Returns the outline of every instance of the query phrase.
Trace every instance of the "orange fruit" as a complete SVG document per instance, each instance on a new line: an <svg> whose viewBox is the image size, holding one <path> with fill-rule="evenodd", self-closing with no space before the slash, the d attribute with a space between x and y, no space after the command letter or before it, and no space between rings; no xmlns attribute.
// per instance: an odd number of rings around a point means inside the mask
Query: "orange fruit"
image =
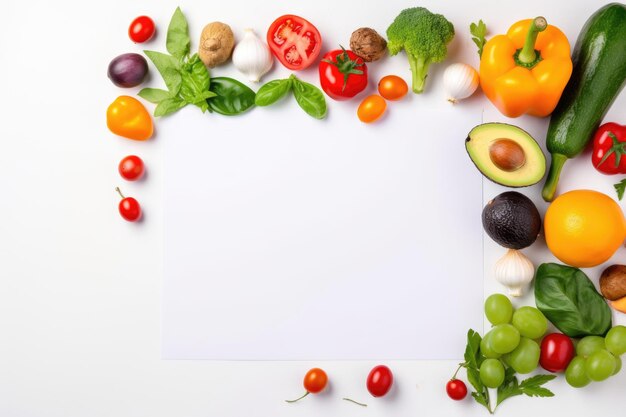
<svg viewBox="0 0 626 417"><path fill-rule="evenodd" d="M544 221L544 227L546 242L549 249L558 259L567 264L576 267L592 267L607 261L622 244L626 236L626 222L620 206L608 196L600 192L589 190L575 190L563 194L556 198L548 208Z"/></svg>

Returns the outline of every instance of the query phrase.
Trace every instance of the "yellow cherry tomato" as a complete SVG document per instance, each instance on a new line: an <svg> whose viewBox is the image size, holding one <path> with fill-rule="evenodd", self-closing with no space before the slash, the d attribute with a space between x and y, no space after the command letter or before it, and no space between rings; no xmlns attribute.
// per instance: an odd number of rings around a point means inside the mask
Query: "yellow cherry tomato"
<svg viewBox="0 0 626 417"><path fill-rule="evenodd" d="M375 94L367 97L361 102L359 106L357 111L357 115L360 120L365 123L370 123L375 121L381 117L384 113L386 109L386 101L380 96Z"/></svg>
<svg viewBox="0 0 626 417"><path fill-rule="evenodd" d="M122 95L113 101L107 109L107 125L110 131L115 134L127 138L135 140L147 140L153 135L153 123L151 117L143 104L133 97Z"/></svg>
<svg viewBox="0 0 626 417"><path fill-rule="evenodd" d="M387 75L380 80L378 84L378 91L381 96L387 100L394 101L399 100L407 94L408 90L408 86L406 82L400 77L395 75Z"/></svg>

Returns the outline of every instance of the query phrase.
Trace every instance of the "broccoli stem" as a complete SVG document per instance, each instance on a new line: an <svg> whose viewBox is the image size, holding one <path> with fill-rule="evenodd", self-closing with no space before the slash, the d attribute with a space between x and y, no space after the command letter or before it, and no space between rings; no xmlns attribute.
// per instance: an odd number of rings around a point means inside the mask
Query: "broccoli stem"
<svg viewBox="0 0 626 417"><path fill-rule="evenodd" d="M429 64L430 66L430 60L419 57L414 56L407 53L410 66L412 73L412 89L414 93L419 94L423 93L426 78L428 74Z"/></svg>

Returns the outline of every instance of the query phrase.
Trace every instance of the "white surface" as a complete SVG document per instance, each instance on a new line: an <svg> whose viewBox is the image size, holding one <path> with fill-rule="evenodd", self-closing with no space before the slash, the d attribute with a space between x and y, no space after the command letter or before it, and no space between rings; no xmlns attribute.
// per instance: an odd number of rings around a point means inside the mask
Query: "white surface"
<svg viewBox="0 0 626 417"><path fill-rule="evenodd" d="M340 103L328 99L329 116L321 122L306 115L290 96L274 107L256 109L238 117L220 117L189 108L156 125L164 144L165 280L163 298L163 356L170 359L456 359L468 328L482 326L482 289L476 283L482 279L482 229L479 221L482 205L482 178L461 146L468 131L482 120L480 106L452 107L441 94L409 95L405 101L388 103L388 114L377 124L365 125L355 117L359 100L376 91L376 81L382 74L406 72L406 59L402 56L371 64L370 87L353 101ZM337 3L338 14L346 15L341 25L324 24L324 11L331 1L302 5L299 13L321 27L327 51L347 43L345 30L371 20L371 8L355 9L355 1ZM253 23L259 34L282 12L280 8L244 9L241 1L232 1L221 8L222 20L233 23L235 34ZM442 315L438 321L427 318L440 309L442 297L461 314ZM290 72L278 63L265 80L288 77ZM186 10L192 29L205 23L189 6ZM213 75L241 76L232 66L212 70ZM317 67L297 75L318 85ZM382 33L394 10L372 22ZM422 335L436 333L443 327L438 343L424 343ZM428 85L435 88L441 83L433 76ZM465 49L467 59L475 52ZM458 51L459 41L450 48ZM463 60L457 52L452 59Z"/></svg>
<svg viewBox="0 0 626 417"><path fill-rule="evenodd" d="M0 10L0 49L3 55L0 78L3 82L0 131L0 183L2 190L0 233L0 415L12 417L99 417L316 416L366 415L371 416L486 416L486 411L468 399L460 403L449 401L442 390L457 361L408 361L388 363L396 375L396 390L388 399L370 400L362 382L375 361L343 362L248 362L164 361L160 359L160 298L162 291L162 226L163 142L160 138L144 144L113 138L104 128L104 109L119 92L104 77L106 65L116 53L139 50L127 41L125 32L129 19L141 13L151 13L161 28L167 23L176 3L112 1L98 3L30 1L1 3ZM573 42L584 20L601 2L568 3L537 1L477 2L471 4L423 2L434 10L450 14L465 48L473 48L464 27L471 21L484 18L497 34L517 19L541 13L554 18ZM557 396L552 399L511 398L498 412L499 416L544 415L556 409L559 415L582 416L620 412L626 379L626 371L617 377L581 390L571 390L561 379L550 384ZM331 391L290 407L281 400L301 393L301 378L308 367L321 364L332 378ZM115 184L138 198L146 209L145 222L139 225L130 225L118 218ZM131 153L139 153L148 165L149 176L137 185L123 182L115 170L120 158ZM207 21L220 16L208 2L187 2L184 7L207 17ZM383 12L392 14L413 2L398 1L372 13L372 19ZM368 400L369 408L362 409L339 400L346 395ZM83 57L80 70L68 72L63 70L78 50ZM545 247L539 243L527 252L531 257L545 256ZM495 195L505 189L486 183L485 198ZM487 274L485 293L501 289ZM293 2L276 2L276 10L295 10ZM485 241L488 256L500 257L501 251ZM609 194L612 179L594 176ZM623 104L611 111L616 120L624 120ZM341 25L341 17L329 14L327 26ZM453 307L443 303L439 314L455 314ZM437 335L425 335L425 342L437 343ZM441 84L434 83L431 94L440 93ZM148 46L161 47L162 36ZM567 176L576 168L569 162ZM614 260L624 262L623 251ZM433 81L441 74L440 67L433 75ZM527 119L518 121L526 127Z"/></svg>

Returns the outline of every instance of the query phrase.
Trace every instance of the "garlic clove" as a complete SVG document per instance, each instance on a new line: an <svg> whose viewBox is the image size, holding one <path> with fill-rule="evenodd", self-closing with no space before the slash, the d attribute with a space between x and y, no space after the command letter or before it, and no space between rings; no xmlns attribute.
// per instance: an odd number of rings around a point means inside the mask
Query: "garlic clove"
<svg viewBox="0 0 626 417"><path fill-rule="evenodd" d="M245 29L243 38L236 46L232 55L232 60L235 67L242 73L247 76L250 81L255 82L259 82L262 76L266 74L271 68L273 64L273 57L269 48L266 43L261 40L255 33L253 29Z"/></svg>
<svg viewBox="0 0 626 417"><path fill-rule="evenodd" d="M526 289L532 281L534 277L535 269L533 263L519 250L508 249L505 255L496 262L494 271L496 280L506 287L510 296L519 297L523 295Z"/></svg>

